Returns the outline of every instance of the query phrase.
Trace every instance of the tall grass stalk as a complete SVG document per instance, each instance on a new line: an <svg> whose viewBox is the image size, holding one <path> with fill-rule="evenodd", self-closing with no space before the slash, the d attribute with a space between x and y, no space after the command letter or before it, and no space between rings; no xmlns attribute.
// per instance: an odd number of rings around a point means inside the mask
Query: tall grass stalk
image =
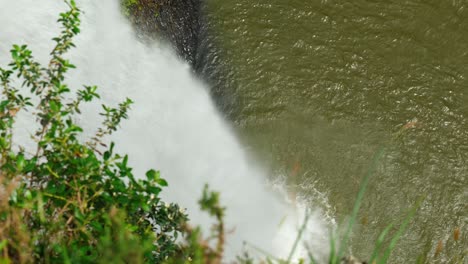
<svg viewBox="0 0 468 264"><path fill-rule="evenodd" d="M397 232L393 237L390 242L390 243L383 256L381 259L378 259L377 263L382 263L382 264L387 262L391 253L395 247L398 241L404 233L406 230L410 222L413 218L417 210L420 206L424 199L424 197L420 197L416 203L410 210ZM370 263L372 263L373 259L371 259Z"/></svg>
<svg viewBox="0 0 468 264"><path fill-rule="evenodd" d="M297 247L301 239L303 234L305 231L311 214L309 210L306 210L305 217L302 225L300 229L299 230L298 234L291 250L289 255L287 259L287 263L291 263L291 261L297 249Z"/></svg>
<svg viewBox="0 0 468 264"><path fill-rule="evenodd" d="M333 254L331 257L331 263L333 264L338 263L343 256L346 249L349 238L353 227L356 221L359 210L366 190L368 185L369 179L376 169L378 163L383 155L385 151L385 147L381 147L378 151L374 157L370 167L366 175L363 180L355 202L351 217L349 221L343 237L340 243L339 248L336 255Z"/></svg>
<svg viewBox="0 0 468 264"><path fill-rule="evenodd" d="M385 238L393 227L395 223L391 223L385 228L379 236L376 242L374 250L372 254L369 262L372 263L377 257L380 250L383 245Z"/></svg>

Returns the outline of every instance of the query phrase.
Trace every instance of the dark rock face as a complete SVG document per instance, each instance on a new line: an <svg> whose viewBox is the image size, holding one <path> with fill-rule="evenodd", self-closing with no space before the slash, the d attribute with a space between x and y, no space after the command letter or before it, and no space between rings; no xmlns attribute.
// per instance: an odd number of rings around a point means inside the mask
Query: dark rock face
<svg viewBox="0 0 468 264"><path fill-rule="evenodd" d="M138 0L137 3L129 7L131 18L138 30L147 37L162 36L170 42L181 56L192 65L195 65L196 55L199 39L200 23L200 16L201 0Z"/></svg>
<svg viewBox="0 0 468 264"><path fill-rule="evenodd" d="M199 42L200 22L201 13L200 9L201 5L200 0L168 0L166 4L161 6L159 15L156 19L161 30L172 43L177 50L187 61L193 65L196 63L196 54Z"/></svg>

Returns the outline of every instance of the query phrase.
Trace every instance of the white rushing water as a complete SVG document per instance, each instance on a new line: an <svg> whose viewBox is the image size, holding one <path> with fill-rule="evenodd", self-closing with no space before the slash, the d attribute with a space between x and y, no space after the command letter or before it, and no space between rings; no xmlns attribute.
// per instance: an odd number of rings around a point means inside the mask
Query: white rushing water
<svg viewBox="0 0 468 264"><path fill-rule="evenodd" d="M244 240L277 256L287 256L296 236L298 225L302 220L301 210L285 202L282 196L269 190L264 172L251 161L227 124L217 112L204 85L193 76L188 65L178 60L171 50L158 43L149 46L138 41L131 27L120 13L117 0L77 1L83 11L81 33L76 40L77 48L70 53L70 59L78 67L69 74L68 83L76 89L85 84L99 85L102 98L107 104L115 105L129 96L135 103L130 113L130 119L123 122L121 130L112 137L121 153L128 153L136 175L143 175L146 170L153 168L159 169L171 186L162 193L166 201L174 201L187 208L194 224L200 224L208 231L209 219L198 210L197 202L204 184L208 183L212 189L221 191L221 201L227 208L227 230L234 230L227 235L227 255L230 259L241 250ZM28 44L39 61L46 64L53 43L51 39L58 34L59 28L56 22L59 12L66 10L66 5L60 0L0 0L0 65L5 66L9 61L9 50L12 44ZM315 213L308 226L307 236L311 238L308 242L319 254L326 251L326 229ZM86 108L80 123L92 132L100 122L97 114L100 106L94 105ZM35 130L26 116L18 125L24 136L16 140L23 145L27 140L28 134Z"/></svg>

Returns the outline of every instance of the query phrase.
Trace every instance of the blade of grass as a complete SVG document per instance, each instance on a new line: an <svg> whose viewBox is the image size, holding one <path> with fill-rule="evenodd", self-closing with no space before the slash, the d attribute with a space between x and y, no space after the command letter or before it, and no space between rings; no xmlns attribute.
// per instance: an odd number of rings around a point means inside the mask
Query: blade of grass
<svg viewBox="0 0 468 264"><path fill-rule="evenodd" d="M307 250L307 257L309 258L310 264L318 264L318 263L315 259L313 253L312 255L312 250L310 250L309 246L306 246Z"/></svg>
<svg viewBox="0 0 468 264"><path fill-rule="evenodd" d="M9 242L5 239L1 241L0 244L0 252L4 249L2 248L6 248L6 247L8 243Z"/></svg>
<svg viewBox="0 0 468 264"><path fill-rule="evenodd" d="M385 147L381 147L374 157L367 174L362 181L361 186L356 199L350 220L348 221L348 225L345 231L344 235L340 244L338 252L337 259L340 259L343 255L347 245L351 231L356 221L358 212L360 208L370 177L373 173L377 166L378 162L384 153Z"/></svg>
<svg viewBox="0 0 468 264"><path fill-rule="evenodd" d="M244 242L247 243L245 244L251 247L255 250L264 255L268 258L266 259L272 259L280 263L285 262L280 259L274 256L270 253L265 250L262 249L248 242Z"/></svg>
<svg viewBox="0 0 468 264"><path fill-rule="evenodd" d="M338 259L336 255L336 239L334 233L333 235L333 231L330 231L330 258L329 262L330 264L334 264L338 263Z"/></svg>
<svg viewBox="0 0 468 264"><path fill-rule="evenodd" d="M306 242L305 247L307 251L307 254L310 261L310 264L318 264L318 263L315 259L312 253L312 250L311 250L309 245Z"/></svg>
<svg viewBox="0 0 468 264"><path fill-rule="evenodd" d="M394 224L395 223L391 223L385 228L379 236L376 243L374 250L369 261L369 263L374 263L372 262L376 259L385 239L391 229L393 228Z"/></svg>
<svg viewBox="0 0 468 264"><path fill-rule="evenodd" d="M298 234L291 250L289 255L287 259L287 263L290 263L295 252L302 236L306 228L308 220L309 220L310 214L309 210L306 210L304 221L300 229L299 230Z"/></svg>
<svg viewBox="0 0 468 264"><path fill-rule="evenodd" d="M425 245L422 252L421 253L418 257L416 261L416 264L423 264L428 263L427 256L429 256L429 252L431 251L431 244L432 246L431 240L428 240L425 244Z"/></svg>
<svg viewBox="0 0 468 264"><path fill-rule="evenodd" d="M421 197L411 209L407 216L401 225L399 229L395 235L392 239L389 245L382 258L383 259L379 259L377 263L386 263L391 253L395 247L398 241L403 234L406 230L410 222L414 216L417 210L420 206L424 199L424 197Z"/></svg>

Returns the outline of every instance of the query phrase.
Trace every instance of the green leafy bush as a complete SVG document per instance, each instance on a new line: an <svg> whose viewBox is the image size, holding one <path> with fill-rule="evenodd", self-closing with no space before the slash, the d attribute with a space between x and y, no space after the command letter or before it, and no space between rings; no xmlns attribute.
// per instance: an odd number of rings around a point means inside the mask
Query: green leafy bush
<svg viewBox="0 0 468 264"><path fill-rule="evenodd" d="M121 120L126 118L132 102L129 98L114 108L103 105L104 122L95 136L88 142L81 142L78 137L84 130L72 120L79 114L82 104L99 98L96 86L85 86L73 96L65 81L65 73L75 67L64 56L74 46L73 39L80 31L80 11L73 0L65 2L69 5L69 10L61 14L58 21L63 26L60 35L53 39L55 46L51 53L49 64L45 67L36 62L28 47L15 45L11 51L12 62L6 67L0 69L0 79L2 90L0 107L0 263L31 263L35 262L56 263L127 263L160 262L174 255L181 248L175 241L186 226L187 216L176 204L165 204L158 195L167 183L155 170L148 171L143 179L137 179L128 164L128 157L114 153L114 144L106 145L103 141L104 136L116 131ZM32 112L40 127L32 136L37 145L34 150L27 150L13 143L13 129L19 110ZM23 82L20 88L14 85L16 78ZM36 98L29 98L24 95L29 94Z"/></svg>

